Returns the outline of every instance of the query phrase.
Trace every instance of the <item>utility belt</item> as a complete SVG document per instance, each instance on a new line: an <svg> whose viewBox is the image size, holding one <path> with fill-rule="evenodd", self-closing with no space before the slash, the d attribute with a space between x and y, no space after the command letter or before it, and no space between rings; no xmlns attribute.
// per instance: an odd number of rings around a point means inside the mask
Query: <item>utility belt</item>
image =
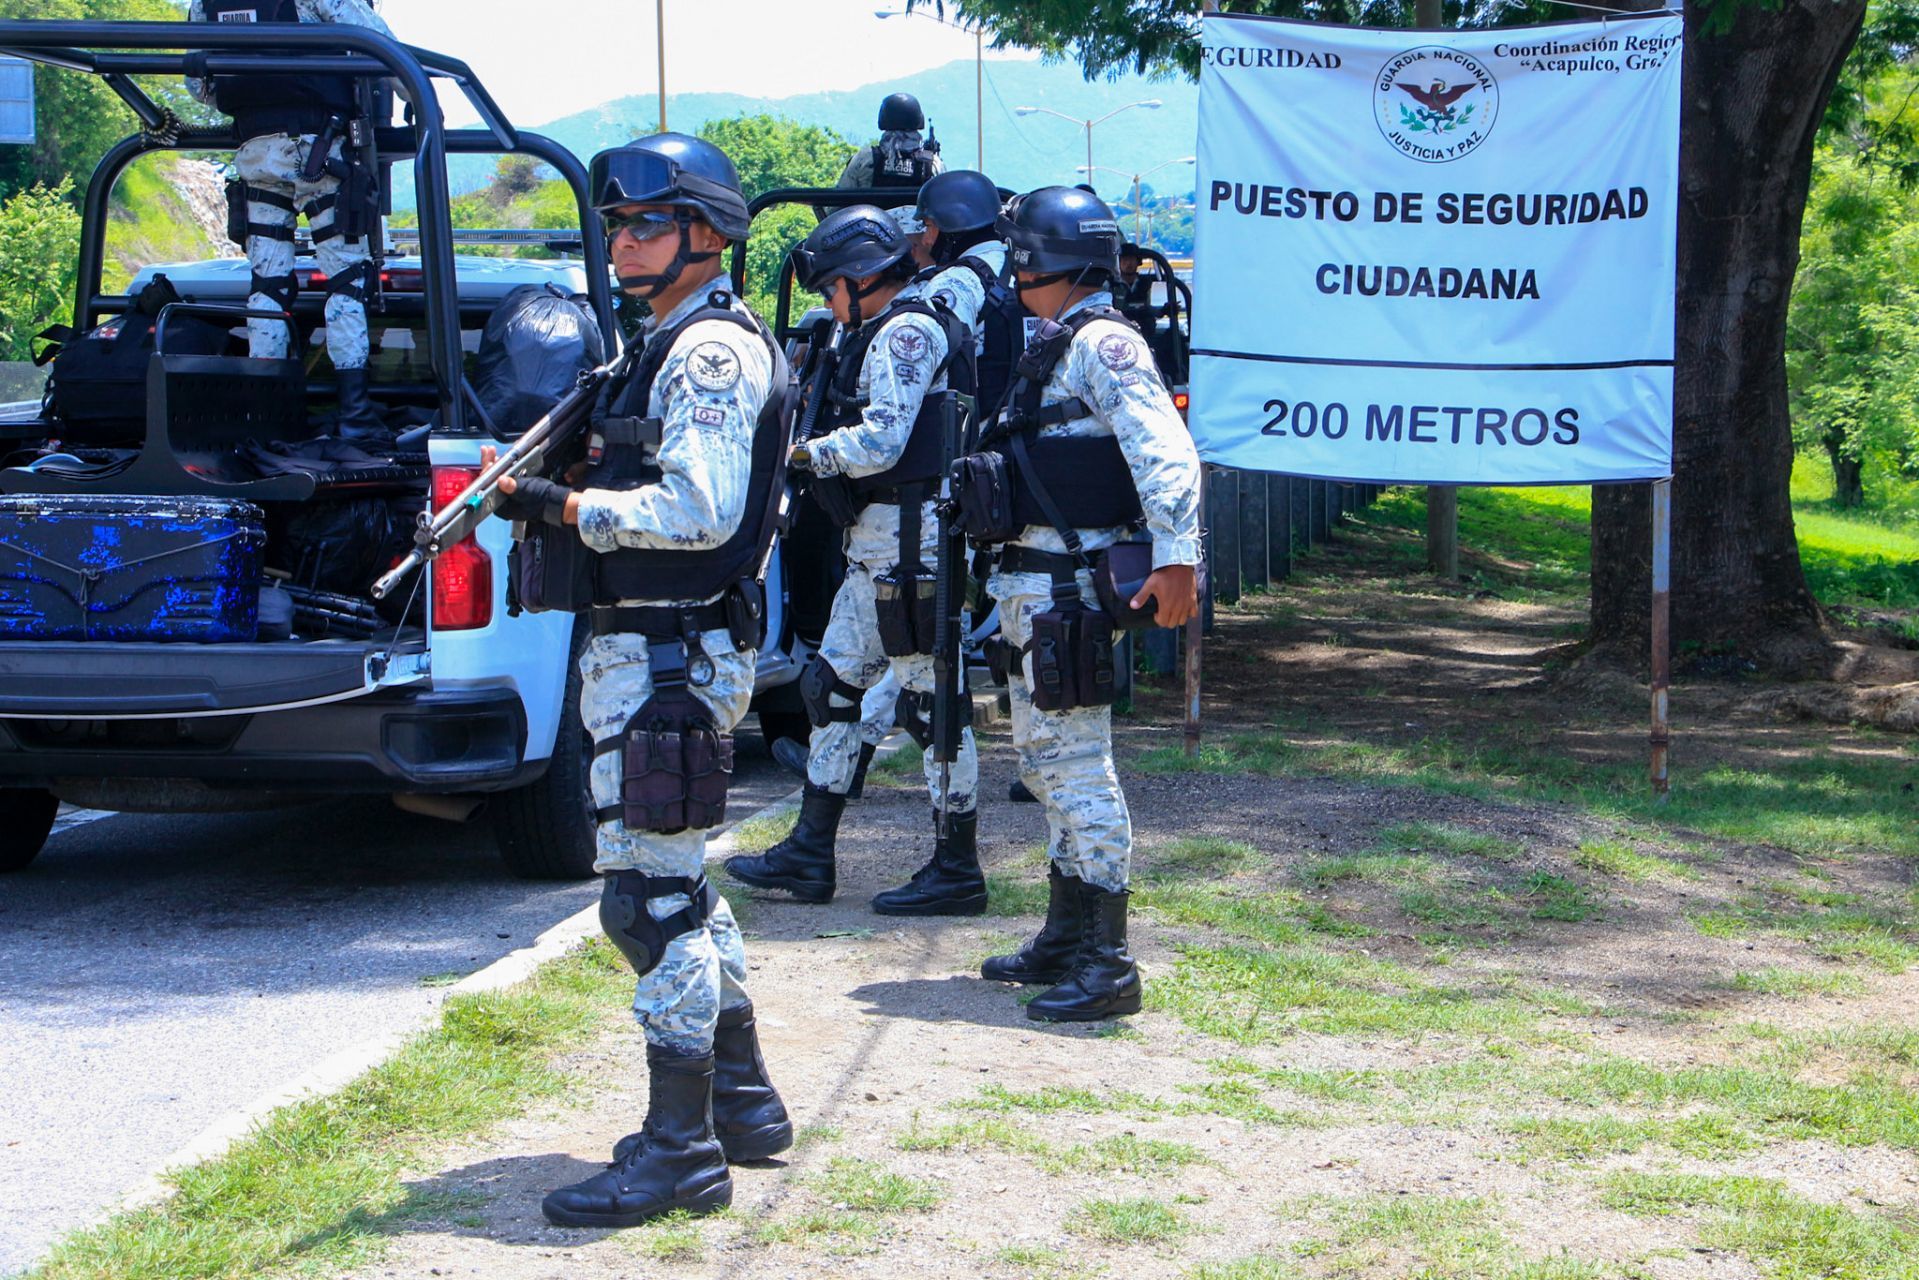
<svg viewBox="0 0 1919 1280"><path fill-rule="evenodd" d="M722 600L694 606L656 606L652 605L599 607L592 608L589 616L591 631L595 637L617 634L637 634L652 640L684 639L712 632L731 629L726 602Z"/></svg>
<svg viewBox="0 0 1919 1280"><path fill-rule="evenodd" d="M339 238L354 240L365 239L378 224L382 196L377 172L365 162L363 151L370 122L362 116L346 117L317 108L308 108L284 117L289 127L259 128L248 116L246 130L248 137L281 133L312 138L299 176L310 184L326 174L338 179L338 190L310 201L302 210L311 223L329 209L333 210L332 225L314 234L317 244ZM228 239L244 247L249 235L291 240L292 229L250 222L248 201L271 204L293 212L296 208L288 197L231 179L226 185ZM334 142L345 140L341 159L330 156Z"/></svg>
<svg viewBox="0 0 1919 1280"><path fill-rule="evenodd" d="M648 643L652 692L619 733L596 745L594 756L619 755L619 802L595 810L596 823L619 821L630 830L667 834L708 829L725 821L727 795L735 765L732 733L718 727L709 709L692 694L691 682L708 683L713 677L711 660L703 653L690 655L684 634L653 635L643 631ZM643 614L658 626L660 614L676 620L675 626L689 626L700 611L649 607L595 610L595 635L611 633L600 630L602 613L614 631L623 614L638 621Z"/></svg>
<svg viewBox="0 0 1919 1280"><path fill-rule="evenodd" d="M602 581L603 560L621 552L597 553L583 542L576 529L529 522L509 552L509 604L514 611L590 613L594 635L621 633L668 636L726 631L736 650L756 649L763 643L766 614L764 586L754 577L742 577L727 585L717 601L689 608L662 606L616 606L607 601L608 588Z"/></svg>

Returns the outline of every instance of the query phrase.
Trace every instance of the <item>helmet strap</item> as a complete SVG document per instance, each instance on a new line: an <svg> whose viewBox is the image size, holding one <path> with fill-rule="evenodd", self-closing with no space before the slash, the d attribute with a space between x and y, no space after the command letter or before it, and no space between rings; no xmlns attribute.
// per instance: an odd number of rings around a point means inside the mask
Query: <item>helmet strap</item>
<svg viewBox="0 0 1919 1280"><path fill-rule="evenodd" d="M679 242L675 256L663 272L654 275L620 276L618 282L622 290L651 300L678 281L689 265L714 260L719 254L712 252L693 253L690 244L690 227L693 216L685 209L675 210Z"/></svg>

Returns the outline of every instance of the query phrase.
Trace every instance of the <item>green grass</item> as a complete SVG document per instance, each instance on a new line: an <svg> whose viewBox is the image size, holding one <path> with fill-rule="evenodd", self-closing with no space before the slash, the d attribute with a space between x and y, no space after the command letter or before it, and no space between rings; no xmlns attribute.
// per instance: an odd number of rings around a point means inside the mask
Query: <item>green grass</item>
<svg viewBox="0 0 1919 1280"><path fill-rule="evenodd" d="M811 1248L823 1244L834 1252L866 1244L878 1236L881 1230L880 1220L872 1215L833 1211L808 1211L793 1218L762 1223L755 1229L754 1240L760 1244L798 1244Z"/></svg>
<svg viewBox="0 0 1919 1280"><path fill-rule="evenodd" d="M610 946L597 940L506 991L453 998L444 1008L439 1026L407 1043L395 1056L331 1096L294 1104L270 1114L253 1133L217 1159L169 1175L178 1194L155 1206L123 1214L62 1241L30 1276L35 1280L75 1280L110 1276L118 1280L189 1280L249 1277L295 1269L342 1270L377 1255L385 1238L402 1223L446 1213L448 1202L406 1188L401 1173L431 1145L473 1134L565 1089L568 1079L550 1064L554 1054L590 1039L623 1003L632 975Z"/></svg>
<svg viewBox="0 0 1919 1280"><path fill-rule="evenodd" d="M899 1174L869 1161L850 1157L837 1157L829 1162L826 1169L809 1180L813 1190L837 1209L868 1213L892 1213L930 1210L938 1205L942 1197L936 1185L928 1181Z"/></svg>
<svg viewBox="0 0 1919 1280"><path fill-rule="evenodd" d="M700 1223L714 1220L710 1217L695 1218L683 1213L674 1213L646 1224L639 1229L623 1233L619 1238L624 1245L643 1257L662 1263L687 1263L702 1260L706 1251Z"/></svg>
<svg viewBox="0 0 1919 1280"><path fill-rule="evenodd" d="M224 246L212 245L189 211L174 170L179 158L162 154L137 159L123 172L115 186L106 231L103 287L107 292L122 293L140 267L161 263L193 261L216 256Z"/></svg>
<svg viewBox="0 0 1919 1280"><path fill-rule="evenodd" d="M1033 1155L1046 1155L1052 1152L1051 1145L998 1114L932 1127L924 1126L916 1114L911 1127L894 1141L901 1151L946 1153L991 1150Z"/></svg>
<svg viewBox="0 0 1919 1280"><path fill-rule="evenodd" d="M1861 995L1866 989L1863 980L1848 972L1808 972L1771 966L1757 970L1736 972L1724 985L1728 989L1749 993L1792 997L1817 994L1832 995Z"/></svg>
<svg viewBox="0 0 1919 1280"><path fill-rule="evenodd" d="M1478 1280L1509 1258L1510 1244L1496 1226L1497 1216L1490 1202L1478 1197L1411 1195L1368 1195L1334 1204L1335 1233L1330 1242L1337 1274L1376 1274L1375 1267L1409 1254L1423 1265L1419 1277Z"/></svg>
<svg viewBox="0 0 1919 1280"><path fill-rule="evenodd" d="M1269 1256L1257 1256L1230 1261L1200 1264L1184 1273L1184 1280L1300 1280L1305 1274L1292 1262Z"/></svg>
<svg viewBox="0 0 1919 1280"><path fill-rule="evenodd" d="M1606 1201L1611 1207L1640 1216L1662 1216L1688 1212L1698 1215L1698 1236L1709 1247L1733 1251L1760 1260L1770 1280L1914 1280L1919 1277L1919 1231L1889 1215L1809 1201L1791 1193L1782 1182L1762 1178L1621 1172L1607 1179Z"/></svg>
<svg viewBox="0 0 1919 1280"><path fill-rule="evenodd" d="M1809 585L1823 603L1887 609L1919 609L1919 574L1913 567L1919 560L1919 532L1907 511L1903 520L1883 510L1839 508L1831 503L1832 487L1829 467L1812 458L1797 459L1792 478L1795 532Z"/></svg>
<svg viewBox="0 0 1919 1280"><path fill-rule="evenodd" d="M1047 911L1050 895L1050 885L1046 879L1036 880L996 873L991 873L986 876L988 897L986 914L990 916L1043 916Z"/></svg>
<svg viewBox="0 0 1919 1280"><path fill-rule="evenodd" d="M1191 1165L1212 1163L1202 1152L1189 1144L1141 1137L1127 1132L1064 1149L1042 1158L1040 1165L1050 1173L1105 1174L1123 1173L1167 1175Z"/></svg>
<svg viewBox="0 0 1919 1280"><path fill-rule="evenodd" d="M1102 1269L1062 1250L1027 1245L1002 1247L993 1257L996 1262L1015 1269L1022 1280L1074 1280Z"/></svg>
<svg viewBox="0 0 1919 1280"><path fill-rule="evenodd" d="M749 818L735 825L730 832L734 853L755 854L763 852L786 837L792 830L798 818L797 809L786 812Z"/></svg>
<svg viewBox="0 0 1919 1280"><path fill-rule="evenodd" d="M1522 885L1522 895L1528 904L1530 916L1534 919L1567 922L1585 921L1603 915L1603 908L1594 892L1588 887L1568 878L1540 871L1527 876Z"/></svg>
<svg viewBox="0 0 1919 1280"><path fill-rule="evenodd" d="M1521 857L1524 850L1514 842L1499 837L1450 824L1423 821L1399 824L1383 829L1376 838L1376 846L1382 850L1415 853L1437 853L1459 858L1470 858L1503 863Z"/></svg>
<svg viewBox="0 0 1919 1280"><path fill-rule="evenodd" d="M1646 853L1622 841L1584 841L1579 844L1571 859L1574 865L1621 879L1637 882L1647 882L1665 880L1697 880L1701 875L1695 868L1668 858Z"/></svg>
<svg viewBox="0 0 1919 1280"><path fill-rule="evenodd" d="M1532 1158L1586 1162L1607 1155L1635 1153L1649 1147L1706 1159L1723 1159L1755 1147L1757 1139L1733 1117L1721 1112L1702 1112L1675 1118L1624 1118L1613 1116L1582 1118L1524 1118L1510 1122L1504 1127L1519 1139L1521 1151Z"/></svg>
<svg viewBox="0 0 1919 1280"><path fill-rule="evenodd" d="M1141 860L1140 875L1150 878L1173 876L1225 877L1257 869L1269 861L1256 847L1243 842L1213 837L1185 837L1150 847Z"/></svg>
<svg viewBox="0 0 1919 1280"><path fill-rule="evenodd" d="M1689 917L1698 931L1711 937L1738 938L1770 934L1808 943L1816 955L1832 960L1865 962L1889 973L1904 973L1919 963L1919 913L1910 897L1867 902L1854 895L1825 895L1788 886L1769 885L1722 907L1695 912Z"/></svg>
<svg viewBox="0 0 1919 1280"><path fill-rule="evenodd" d="M878 779L890 782L921 778L923 768L922 755L908 746L875 759L868 771L868 779Z"/></svg>
<svg viewBox="0 0 1919 1280"><path fill-rule="evenodd" d="M1067 1215L1068 1230L1111 1244L1164 1243L1181 1239L1198 1231L1197 1225L1175 1207L1150 1197L1121 1200L1089 1200L1081 1203Z"/></svg>

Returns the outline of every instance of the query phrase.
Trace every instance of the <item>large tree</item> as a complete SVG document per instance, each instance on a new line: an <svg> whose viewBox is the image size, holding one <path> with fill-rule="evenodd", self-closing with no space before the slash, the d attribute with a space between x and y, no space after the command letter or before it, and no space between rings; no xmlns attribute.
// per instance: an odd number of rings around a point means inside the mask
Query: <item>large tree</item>
<svg viewBox="0 0 1919 1280"><path fill-rule="evenodd" d="M1785 329L1814 142L1842 65L1860 32L1867 0L1722 0L1687 5L1681 152L1673 554L1673 629L1678 643L1742 649L1792 668L1818 655L1819 613L1801 571L1788 494L1792 449L1784 360ZM1075 58L1089 78L1125 70L1198 72L1198 0L911 0L944 8L983 24L999 42ZM1650 581L1650 504L1646 485L1600 488L1594 498L1592 635L1595 641L1638 654L1646 643ZM1411 26L1413 4L1356 0L1225 0L1222 10L1376 26ZM1520 5L1447 1L1443 18L1448 26L1512 25L1584 14L1539 1ZM1623 8L1651 8L1644 0L1613 0Z"/></svg>

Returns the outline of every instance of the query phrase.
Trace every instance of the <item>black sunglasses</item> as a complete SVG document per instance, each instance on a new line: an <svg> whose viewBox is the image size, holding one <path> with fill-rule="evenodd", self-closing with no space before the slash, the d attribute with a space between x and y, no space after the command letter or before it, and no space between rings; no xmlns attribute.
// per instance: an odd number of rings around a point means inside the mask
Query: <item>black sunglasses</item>
<svg viewBox="0 0 1919 1280"><path fill-rule="evenodd" d="M604 211L601 216L608 242L617 239L622 232L630 233L636 240L643 241L664 235L680 225L680 216L676 213L643 210L628 214Z"/></svg>

